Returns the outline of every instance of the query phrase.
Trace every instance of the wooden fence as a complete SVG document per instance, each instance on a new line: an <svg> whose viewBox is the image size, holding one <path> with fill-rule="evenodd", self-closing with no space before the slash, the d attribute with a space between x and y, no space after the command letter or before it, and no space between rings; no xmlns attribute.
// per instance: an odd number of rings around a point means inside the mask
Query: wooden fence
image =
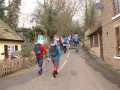
<svg viewBox="0 0 120 90"><path fill-rule="evenodd" d="M35 64L36 60L33 58L14 58L16 59L12 59L8 60L10 59L4 61L0 61L0 77L2 77L9 74L13 73L19 70L27 67Z"/></svg>

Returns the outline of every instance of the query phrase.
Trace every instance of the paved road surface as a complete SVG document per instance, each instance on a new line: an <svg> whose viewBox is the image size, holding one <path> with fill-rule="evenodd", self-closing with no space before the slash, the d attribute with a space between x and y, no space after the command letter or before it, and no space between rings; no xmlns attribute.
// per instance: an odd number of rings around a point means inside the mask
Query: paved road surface
<svg viewBox="0 0 120 90"><path fill-rule="evenodd" d="M59 74L56 79L52 78L52 63L50 62L47 66L47 70L44 74L43 77L37 75L37 66L34 66L28 69L24 70L21 71L14 74L1 79L0 80L0 90L120 90L116 84L114 84L106 79L101 73L102 72L97 71L87 64L85 60L81 56L74 52L74 50L70 50L70 52L66 52L68 53L62 55L60 66L60 70ZM82 52L83 51L79 52L82 53Z"/></svg>

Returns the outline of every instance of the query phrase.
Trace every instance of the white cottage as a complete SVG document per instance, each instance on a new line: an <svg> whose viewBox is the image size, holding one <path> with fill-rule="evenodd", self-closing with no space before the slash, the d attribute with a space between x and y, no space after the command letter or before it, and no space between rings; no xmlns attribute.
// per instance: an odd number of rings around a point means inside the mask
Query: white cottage
<svg viewBox="0 0 120 90"><path fill-rule="evenodd" d="M0 19L0 60L2 60L6 58L9 58L14 51L21 51L22 47L21 49L22 44L24 41L19 35L6 24Z"/></svg>

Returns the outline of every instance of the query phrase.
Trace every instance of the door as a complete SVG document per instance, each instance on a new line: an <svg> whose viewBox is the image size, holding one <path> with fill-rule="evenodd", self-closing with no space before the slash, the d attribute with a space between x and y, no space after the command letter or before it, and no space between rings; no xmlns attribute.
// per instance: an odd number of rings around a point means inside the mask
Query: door
<svg viewBox="0 0 120 90"><path fill-rule="evenodd" d="M8 58L8 46L6 45L4 45L4 48L5 58Z"/></svg>
<svg viewBox="0 0 120 90"><path fill-rule="evenodd" d="M102 32L102 28L100 28L99 33L100 46L100 58L104 60L103 49L103 43Z"/></svg>

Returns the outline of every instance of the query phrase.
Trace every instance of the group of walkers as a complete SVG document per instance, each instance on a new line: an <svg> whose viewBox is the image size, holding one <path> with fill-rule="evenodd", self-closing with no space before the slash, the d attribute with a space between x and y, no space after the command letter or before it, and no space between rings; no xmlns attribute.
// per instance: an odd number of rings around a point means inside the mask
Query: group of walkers
<svg viewBox="0 0 120 90"><path fill-rule="evenodd" d="M53 43L52 41L49 48L48 47L48 51L44 45L37 42L35 44L34 48L34 52L36 56L36 58L38 65L38 74L41 75L42 75L43 70L42 66L43 64L43 60L44 54L48 57L47 60L49 62L51 60L54 66L53 71L52 73L54 78L55 78L58 73L58 69L61 55L61 50L65 51L64 52L65 54L68 48L69 50L70 46L75 46L75 47L79 44L80 40L78 37L78 35L73 35L75 36L69 35L71 36L66 37L68 36L59 36L61 37L57 40L54 39Z"/></svg>
<svg viewBox="0 0 120 90"><path fill-rule="evenodd" d="M61 36L59 40L61 41L59 41L60 43L61 48L65 51L63 52L66 53L67 49L71 48L69 47L73 47L77 48L79 45L81 40L80 39L76 33L75 35L63 36Z"/></svg>

